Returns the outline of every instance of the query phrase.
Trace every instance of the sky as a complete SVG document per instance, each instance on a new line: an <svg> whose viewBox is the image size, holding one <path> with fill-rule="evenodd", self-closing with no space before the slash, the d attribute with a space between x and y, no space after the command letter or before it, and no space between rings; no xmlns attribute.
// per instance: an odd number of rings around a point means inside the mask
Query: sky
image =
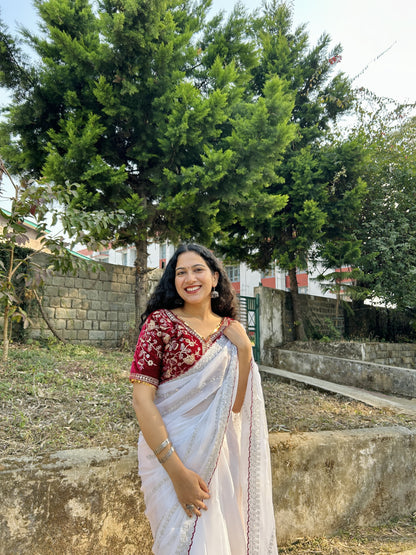
<svg viewBox="0 0 416 555"><path fill-rule="evenodd" d="M416 51L416 34L414 30L416 22L416 0L348 0L344 2L334 2L330 0L292 0L294 7L294 25L306 24L312 46L325 31L331 36L334 45L340 43L343 47L342 59L337 68L351 77L358 75L368 66L364 73L354 80L354 86L368 88L377 95L392 98L400 102L416 102L416 65L413 58ZM20 23L32 30L36 30L37 16L31 0L1 0L0 13L10 32L15 33ZM235 0L212 0L212 14L222 10L229 13L235 5ZM261 7L262 0L242 0L241 3L250 11ZM0 91L0 105L4 103L6 97Z"/></svg>

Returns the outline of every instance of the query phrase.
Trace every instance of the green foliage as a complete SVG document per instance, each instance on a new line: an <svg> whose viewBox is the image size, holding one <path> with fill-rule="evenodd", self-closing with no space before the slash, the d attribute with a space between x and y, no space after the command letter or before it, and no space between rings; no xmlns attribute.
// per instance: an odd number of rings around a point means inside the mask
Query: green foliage
<svg viewBox="0 0 416 555"><path fill-rule="evenodd" d="M292 11L288 5L271 1L253 20L253 34L258 51L259 63L253 70L253 88L258 95L264 96L267 89L266 82L272 77L278 76L283 89L295 99L291 119L291 123L296 132L290 140L290 145L279 160L267 191L269 195L280 195L287 201L284 207L273 214L266 212L256 220L237 222L224 250L237 258L247 260L252 267L265 269L274 259L283 269L306 268L311 248L325 240L328 225L337 221L329 212L329 207L339 200L339 191L331 194L331 186L344 163L343 158L346 154L339 149L337 160L330 161L326 140L330 124L351 107L352 94L348 79L341 74L332 77L334 67L328 60L339 57L341 50L339 46L329 50L330 39L328 35L322 35L315 47L309 48L307 35L304 25L292 30ZM342 191L341 200L353 210Z"/></svg>
<svg viewBox="0 0 416 555"><path fill-rule="evenodd" d="M416 145L415 141L416 119L410 115L414 107L396 104L370 96L363 90L356 132L365 135L369 157L363 173L368 186L360 222L357 232L357 237L361 242L362 257L360 261L360 267L366 275L365 285L371 292L369 296L402 309L416 308L416 173Z"/></svg>

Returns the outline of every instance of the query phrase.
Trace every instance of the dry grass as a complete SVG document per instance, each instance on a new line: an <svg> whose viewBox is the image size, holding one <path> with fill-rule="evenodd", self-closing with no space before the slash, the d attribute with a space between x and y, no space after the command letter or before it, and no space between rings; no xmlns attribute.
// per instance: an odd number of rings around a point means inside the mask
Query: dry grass
<svg viewBox="0 0 416 555"><path fill-rule="evenodd" d="M138 429L131 403L131 387L127 379L133 353L113 350L103 350L87 346L50 344L42 347L35 345L15 345L11 347L9 364L1 366L0 399L0 451L3 456L33 455L64 449L95 446L113 447L122 444L136 444ZM415 428L416 420L385 409L376 409L340 396L322 392L294 383L286 383L275 377L262 376L269 430L297 432L346 429L398 425ZM393 522L381 528L349 531L335 538L303 539L280 549L280 554L358 554L362 555L396 553L416 547L415 516Z"/></svg>
<svg viewBox="0 0 416 555"><path fill-rule="evenodd" d="M413 516L405 517L391 521L383 526L361 529L357 528L351 529L334 537L328 538L301 539L288 546L280 547L279 551L280 555L310 555L314 554L331 555L373 555L396 554L411 550L416 555L416 512Z"/></svg>
<svg viewBox="0 0 416 555"><path fill-rule="evenodd" d="M270 431L310 432L328 430L341 430L359 428L369 428L399 425L409 428L416 428L416 418L396 412L390 409L378 409L340 395L320 391L294 381L289 383L277 377L263 374L262 379L268 422Z"/></svg>

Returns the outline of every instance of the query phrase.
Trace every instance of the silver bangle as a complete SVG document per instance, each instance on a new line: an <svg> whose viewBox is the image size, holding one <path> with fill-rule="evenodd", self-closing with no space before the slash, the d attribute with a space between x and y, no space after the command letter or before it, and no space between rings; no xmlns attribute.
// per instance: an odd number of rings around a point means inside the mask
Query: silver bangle
<svg viewBox="0 0 416 555"><path fill-rule="evenodd" d="M174 451L175 451L173 446L171 446L171 447L167 453L167 454L163 456L164 457L158 459L161 464L163 464L167 461Z"/></svg>
<svg viewBox="0 0 416 555"><path fill-rule="evenodd" d="M157 456L171 443L168 437L165 440L161 442L161 443L154 451L155 456Z"/></svg>

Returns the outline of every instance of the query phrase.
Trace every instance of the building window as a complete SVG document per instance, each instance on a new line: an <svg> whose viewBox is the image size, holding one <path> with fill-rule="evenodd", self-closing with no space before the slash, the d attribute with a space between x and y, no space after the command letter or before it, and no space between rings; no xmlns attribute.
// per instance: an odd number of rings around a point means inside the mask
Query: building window
<svg viewBox="0 0 416 555"><path fill-rule="evenodd" d="M166 243L162 243L164 244L160 244L160 259L166 259Z"/></svg>
<svg viewBox="0 0 416 555"><path fill-rule="evenodd" d="M266 270L261 273L261 279L270 278L276 277L275 265L273 264L266 269Z"/></svg>
<svg viewBox="0 0 416 555"><path fill-rule="evenodd" d="M127 266L128 262L128 254L127 252L123 252L122 255L122 265Z"/></svg>
<svg viewBox="0 0 416 555"><path fill-rule="evenodd" d="M233 265L231 266L225 266L225 269L228 276L231 282L239 282L240 280L240 266L238 265Z"/></svg>

